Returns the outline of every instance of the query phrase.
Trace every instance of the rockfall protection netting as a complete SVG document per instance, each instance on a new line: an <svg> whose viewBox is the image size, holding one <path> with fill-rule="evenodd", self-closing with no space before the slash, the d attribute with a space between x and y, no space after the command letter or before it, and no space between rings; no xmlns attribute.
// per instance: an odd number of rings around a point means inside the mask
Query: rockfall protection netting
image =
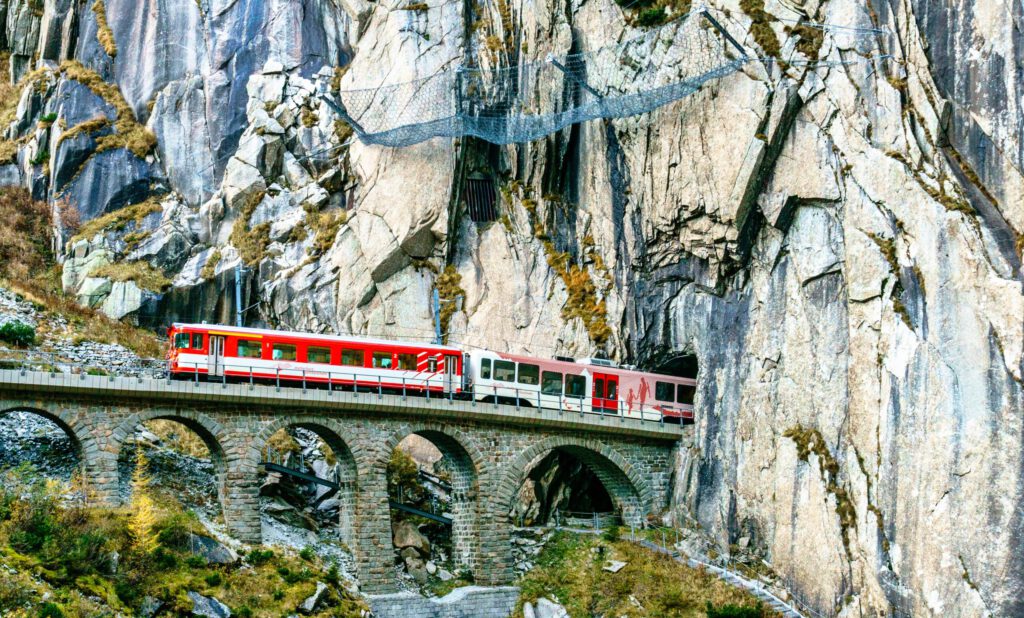
<svg viewBox="0 0 1024 618"><path fill-rule="evenodd" d="M706 12L696 11L614 46L583 53L551 56L542 61L501 69L460 68L410 82L371 89L343 91L338 94L341 106L336 108L364 143L396 147L411 145L435 137L475 136L496 144L519 143L534 140L576 123L602 118L621 118L645 113L692 94L708 82L730 74L751 58Z"/></svg>

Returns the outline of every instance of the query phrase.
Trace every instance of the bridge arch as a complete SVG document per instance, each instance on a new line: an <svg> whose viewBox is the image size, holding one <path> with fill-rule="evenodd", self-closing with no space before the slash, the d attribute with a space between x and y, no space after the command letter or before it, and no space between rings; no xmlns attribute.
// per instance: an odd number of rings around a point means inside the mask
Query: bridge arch
<svg viewBox="0 0 1024 618"><path fill-rule="evenodd" d="M103 446L84 419L67 408L48 402L0 402L0 418L19 412L31 414L47 420L61 429L68 437L74 449L87 491L87 499L113 504L116 499L117 472L116 467L116 456L112 456Z"/></svg>
<svg viewBox="0 0 1024 618"><path fill-rule="evenodd" d="M283 429L300 428L311 432L318 436L331 450L339 467L338 490L336 496L339 501L339 517L338 522L340 539L351 549L356 549L355 532L357 491L359 482L357 452L363 457L361 445L345 440L342 436L345 432L343 426L333 419L320 416L305 415L280 417L263 427L252 441L243 458L246 469L257 469L261 461L265 461L269 442L274 434Z"/></svg>
<svg viewBox="0 0 1024 618"><path fill-rule="evenodd" d="M127 417L113 431L112 448L115 461L127 456L126 443L139 425L150 421L163 420L174 422L186 428L198 436L209 452L216 482L217 498L227 517L227 483L229 468L229 460L235 451L233 440L223 426L211 417L199 411L162 408L153 408L135 412ZM118 477L119 485L123 487L130 482L130 471L127 475L119 473Z"/></svg>
<svg viewBox="0 0 1024 618"><path fill-rule="evenodd" d="M480 579L479 566L479 501L482 479L487 476L486 460L474 440L470 435L451 426L439 423L416 423L403 425L393 431L383 445L384 464L385 468L392 454L407 437L415 435L427 440L439 450L447 464L451 486L450 498L452 558L456 568L470 571L476 578ZM391 521L394 526L395 519L392 515Z"/></svg>
<svg viewBox="0 0 1024 618"><path fill-rule="evenodd" d="M597 476L620 513L625 524L638 523L653 507L653 491L642 473L625 457L615 449L599 441L568 436L548 437L530 446L523 451L509 464L494 493L496 516L503 517L511 511L519 489L531 469L552 451L562 451L573 456Z"/></svg>

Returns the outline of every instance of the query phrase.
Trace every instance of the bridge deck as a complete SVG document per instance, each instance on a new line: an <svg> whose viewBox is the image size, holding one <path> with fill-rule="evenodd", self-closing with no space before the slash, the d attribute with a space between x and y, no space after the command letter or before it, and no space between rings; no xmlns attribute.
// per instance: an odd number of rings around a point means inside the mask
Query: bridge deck
<svg viewBox="0 0 1024 618"><path fill-rule="evenodd" d="M422 416L434 419L458 419L504 426L522 426L573 429L646 438L662 441L678 441L689 433L685 426L617 416L563 412L510 405L360 392L293 388L231 383L169 381L165 379L99 376L0 369L0 395L14 397L20 396L51 398L66 396L142 401L167 405L183 404L198 405L206 404L256 406L284 411L301 410L335 412L340 415L370 411L399 416Z"/></svg>

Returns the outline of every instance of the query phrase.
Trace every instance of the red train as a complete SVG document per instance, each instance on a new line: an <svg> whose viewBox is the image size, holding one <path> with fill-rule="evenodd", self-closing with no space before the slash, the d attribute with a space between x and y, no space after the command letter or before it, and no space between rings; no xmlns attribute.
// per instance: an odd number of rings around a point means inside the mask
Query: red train
<svg viewBox="0 0 1024 618"><path fill-rule="evenodd" d="M467 352L458 347L342 336L331 336L203 324L174 324L169 330L171 348L168 355L172 377L228 378L289 384L328 385L334 387L420 394L432 393L569 411L601 413L692 423L696 380L620 368L603 359L543 359L486 351Z"/></svg>

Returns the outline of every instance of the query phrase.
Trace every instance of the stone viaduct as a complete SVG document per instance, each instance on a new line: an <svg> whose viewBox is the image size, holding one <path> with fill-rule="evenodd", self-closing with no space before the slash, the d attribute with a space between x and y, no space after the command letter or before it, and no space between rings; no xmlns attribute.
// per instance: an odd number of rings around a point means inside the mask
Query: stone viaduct
<svg viewBox="0 0 1024 618"><path fill-rule="evenodd" d="M333 450L342 467L340 531L357 562L359 579L365 592L382 593L396 590L386 467L394 448L406 437L415 433L433 442L449 460L453 486L452 537L456 563L472 572L478 584L497 585L513 580L509 511L522 481L534 463L556 449L576 456L598 476L627 522L666 508L675 447L688 430L678 426L652 422L446 399L438 399L254 385L182 382L160 379L96 376L0 369L0 415L15 411L34 412L58 424L76 444L90 498L102 504L119 504L118 460L124 443L141 421L169 419L187 426L202 438L212 454L225 521L232 533L243 542L260 543L261 527L258 493L264 474L260 464L267 440L280 428L301 427L317 433Z"/></svg>

